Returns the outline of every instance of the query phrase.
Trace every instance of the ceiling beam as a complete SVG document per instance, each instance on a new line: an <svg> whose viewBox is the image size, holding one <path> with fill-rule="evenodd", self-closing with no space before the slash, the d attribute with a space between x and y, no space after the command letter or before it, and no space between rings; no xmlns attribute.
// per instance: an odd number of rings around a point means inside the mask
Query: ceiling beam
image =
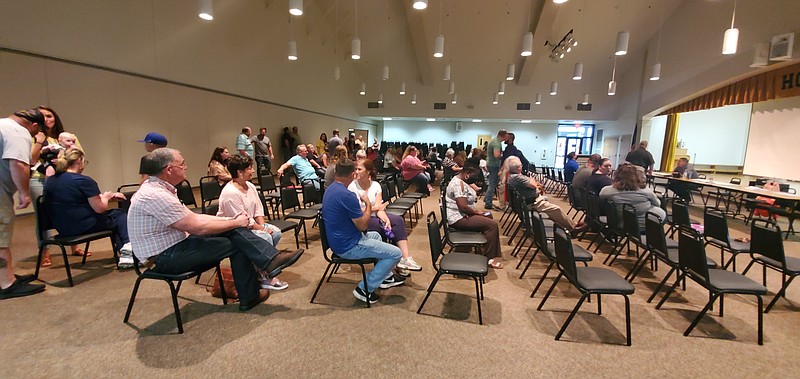
<svg viewBox="0 0 800 379"><path fill-rule="evenodd" d="M407 23L410 30L413 47L417 64L417 70L420 75L420 79L423 85L432 85L433 81L433 75L430 60L432 53L428 48L422 13L412 7L412 1L403 1L406 12Z"/></svg>

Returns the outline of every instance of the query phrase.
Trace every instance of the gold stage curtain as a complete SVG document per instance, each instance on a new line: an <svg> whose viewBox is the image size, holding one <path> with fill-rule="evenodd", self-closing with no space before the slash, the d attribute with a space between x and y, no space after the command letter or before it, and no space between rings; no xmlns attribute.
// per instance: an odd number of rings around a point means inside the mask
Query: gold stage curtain
<svg viewBox="0 0 800 379"><path fill-rule="evenodd" d="M784 66L743 79L690 100L667 110L658 115L667 115L709 109L730 105L752 103L800 95L800 63L788 66Z"/></svg>
<svg viewBox="0 0 800 379"><path fill-rule="evenodd" d="M671 172L673 168L674 159L678 133L680 114L669 114L667 117L666 127L660 165L661 171Z"/></svg>

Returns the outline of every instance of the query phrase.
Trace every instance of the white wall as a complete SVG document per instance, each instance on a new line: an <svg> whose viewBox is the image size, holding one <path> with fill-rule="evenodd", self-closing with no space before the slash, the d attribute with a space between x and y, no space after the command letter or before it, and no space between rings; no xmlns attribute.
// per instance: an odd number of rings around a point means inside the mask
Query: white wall
<svg viewBox="0 0 800 379"><path fill-rule="evenodd" d="M553 165L555 161L555 151L557 136L557 123L526 124L514 123L482 123L462 122L462 132L455 132L455 122L396 121L384 121L384 141L413 141L448 144L452 141L462 142L476 146L478 135L490 134L493 138L500 129L505 129L515 134L515 145L521 150L528 160L537 165ZM544 152L545 158L541 159Z"/></svg>
<svg viewBox="0 0 800 379"><path fill-rule="evenodd" d="M677 139L683 142L693 163L707 165L724 165L739 166L743 165L750 121L751 104L743 104L700 111L683 113L680 116Z"/></svg>
<svg viewBox="0 0 800 379"><path fill-rule="evenodd" d="M785 99L781 99L758 103L753 105L750 135L747 146L744 173L750 175L762 176L795 180L800 180L800 169L798 169L795 157L800 141L800 96Z"/></svg>

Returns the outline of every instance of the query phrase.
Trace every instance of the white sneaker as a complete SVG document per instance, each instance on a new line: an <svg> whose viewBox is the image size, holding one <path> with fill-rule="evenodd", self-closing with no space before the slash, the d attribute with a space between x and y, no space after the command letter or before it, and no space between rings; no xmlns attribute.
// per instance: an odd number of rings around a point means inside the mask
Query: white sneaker
<svg viewBox="0 0 800 379"><path fill-rule="evenodd" d="M261 281L261 288L263 289L276 290L282 290L288 288L288 284L289 283L278 280L276 284L271 284L272 280L273 279L267 278L263 278Z"/></svg>
<svg viewBox="0 0 800 379"><path fill-rule="evenodd" d="M421 271L422 267L416 263L412 257L407 257L409 258L401 258L401 259L397 265L398 268L414 271Z"/></svg>
<svg viewBox="0 0 800 379"><path fill-rule="evenodd" d="M126 269L133 268L134 264L134 261L133 256L131 251L120 251L119 261L118 265L119 269Z"/></svg>

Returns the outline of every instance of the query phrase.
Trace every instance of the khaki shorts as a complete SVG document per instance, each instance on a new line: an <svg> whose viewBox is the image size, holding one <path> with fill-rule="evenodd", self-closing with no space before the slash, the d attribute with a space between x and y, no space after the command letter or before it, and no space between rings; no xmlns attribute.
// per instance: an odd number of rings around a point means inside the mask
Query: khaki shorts
<svg viewBox="0 0 800 379"><path fill-rule="evenodd" d="M13 197L3 192L0 192L0 248L6 248L10 247L13 233L13 222L15 217L14 208L14 202Z"/></svg>

